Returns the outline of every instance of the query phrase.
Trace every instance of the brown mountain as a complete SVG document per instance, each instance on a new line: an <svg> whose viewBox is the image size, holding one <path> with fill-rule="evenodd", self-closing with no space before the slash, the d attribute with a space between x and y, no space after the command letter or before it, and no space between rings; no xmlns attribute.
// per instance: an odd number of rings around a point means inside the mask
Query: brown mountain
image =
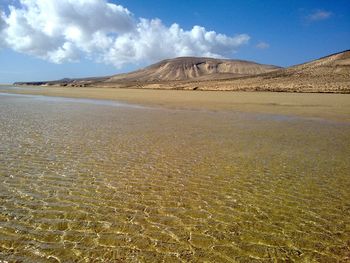
<svg viewBox="0 0 350 263"><path fill-rule="evenodd" d="M350 93L350 50L337 53L306 63L286 68L281 68L269 65L265 65L247 61L191 57L183 57L165 60L134 72L107 77L78 79L65 79L57 81L16 83L18 84L33 85L87 86L130 88L148 88L196 90L219 90L252 91L321 92Z"/></svg>
<svg viewBox="0 0 350 263"><path fill-rule="evenodd" d="M113 76L105 82L128 82L132 81L143 82L148 82L184 80L199 79L203 80L229 78L253 75L270 72L279 68L275 66L259 64L254 62L239 60L216 59L212 58L192 57L181 57L177 58L164 60L140 70L125 74L121 74Z"/></svg>
<svg viewBox="0 0 350 263"><path fill-rule="evenodd" d="M204 80L208 80L229 79L239 77L259 74L273 71L280 68L276 66L259 64L254 62L239 60L235 60L195 57L179 57L177 58L164 60L139 70L128 73L104 77L73 79L66 78L61 80L51 81L29 82L18 82L14 84L41 85L84 86L98 85L123 87L133 85L138 85L154 83L168 83L173 81Z"/></svg>
<svg viewBox="0 0 350 263"><path fill-rule="evenodd" d="M334 54L306 63L290 67L259 75L219 81L214 81L210 83L202 83L202 85L198 85L198 83L193 83L184 88L189 89L195 85L198 89L209 90L213 89L214 86L216 90L233 90L256 91L278 91L301 92L325 92L346 93L350 93L350 50L349 50Z"/></svg>

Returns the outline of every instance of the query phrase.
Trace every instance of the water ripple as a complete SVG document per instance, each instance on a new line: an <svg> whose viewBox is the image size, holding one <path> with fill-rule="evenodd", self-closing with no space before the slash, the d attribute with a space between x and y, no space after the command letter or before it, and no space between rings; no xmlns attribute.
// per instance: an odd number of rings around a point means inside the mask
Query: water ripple
<svg viewBox="0 0 350 263"><path fill-rule="evenodd" d="M276 260L294 262L345 262L350 260L349 238L350 234L350 162L350 127L304 120L282 121L278 118L260 119L241 114L221 112L155 110L134 110L128 105L103 101L0 94L0 261L19 262L272 262Z"/></svg>

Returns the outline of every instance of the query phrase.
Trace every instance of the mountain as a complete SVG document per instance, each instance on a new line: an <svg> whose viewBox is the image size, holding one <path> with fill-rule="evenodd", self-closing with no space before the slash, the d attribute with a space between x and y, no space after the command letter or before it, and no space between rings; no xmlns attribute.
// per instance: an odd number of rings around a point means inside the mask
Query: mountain
<svg viewBox="0 0 350 263"><path fill-rule="evenodd" d="M77 79L65 79L57 81L35 82L15 83L25 85L50 85L88 87L146 88L157 89L205 90L262 91L291 92L319 92L350 93L350 50L334 54L306 63L286 68L279 67L240 60L233 60L193 57L182 57L165 60L136 71L128 73L105 77Z"/></svg>
<svg viewBox="0 0 350 263"><path fill-rule="evenodd" d="M61 80L51 81L29 82L20 82L14 83L20 85L50 85L73 86L80 86L103 85L110 86L117 85L118 87L123 86L138 85L154 83L163 83L171 81L205 80L222 79L228 79L232 78L259 74L273 71L280 68L276 66L259 64L258 63L241 60L235 60L195 57L179 57L177 58L164 60L157 63L136 71L128 73L115 75L107 77L103 77L72 79L66 78Z"/></svg>
<svg viewBox="0 0 350 263"><path fill-rule="evenodd" d="M143 82L158 82L182 80L203 79L201 80L212 79L230 78L253 75L270 72L279 68L275 66L259 64L254 62L239 60L216 59L212 58L192 57L179 57L177 58L164 60L140 70L129 73L112 76L107 82L128 82L132 81Z"/></svg>
<svg viewBox="0 0 350 263"><path fill-rule="evenodd" d="M214 81L210 83L204 83L197 89L210 90L214 85L216 90L231 90L254 91L277 91L300 92L319 92L350 93L350 50L345 51L330 55L313 61L263 74L259 75L219 81ZM199 83L196 83L191 86L195 86L197 87ZM191 89L190 85L184 88Z"/></svg>

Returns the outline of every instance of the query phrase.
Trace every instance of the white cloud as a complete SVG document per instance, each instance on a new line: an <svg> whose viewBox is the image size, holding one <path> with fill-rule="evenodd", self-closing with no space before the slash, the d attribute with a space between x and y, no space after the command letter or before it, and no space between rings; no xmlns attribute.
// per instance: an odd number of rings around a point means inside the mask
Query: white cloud
<svg viewBox="0 0 350 263"><path fill-rule="evenodd" d="M261 49L267 49L271 46L267 43L262 41L260 42L256 45L256 48Z"/></svg>
<svg viewBox="0 0 350 263"><path fill-rule="evenodd" d="M164 58L193 55L198 56L225 57L230 56L239 47L248 42L250 36L243 34L231 37L211 31L199 26L195 26L190 30L186 31L177 24L167 27L158 19L151 19L135 18L131 12L122 6L110 3L104 0L20 0L18 6L9 6L9 12L0 19L0 31L3 24L1 36L7 46L13 50L58 63L69 61L76 61L83 57L94 59L101 62L112 64L118 67L131 63L153 62Z"/></svg>
<svg viewBox="0 0 350 263"><path fill-rule="evenodd" d="M325 20L331 17L332 16L332 12L321 10L317 10L306 17L309 19L307 20L312 21L318 21Z"/></svg>
<svg viewBox="0 0 350 263"><path fill-rule="evenodd" d="M5 16L5 15L1 9L0 10L0 49L4 44L3 30L5 29L6 25L4 20Z"/></svg>
<svg viewBox="0 0 350 263"><path fill-rule="evenodd" d="M115 39L112 46L107 53L104 54L103 61L119 66L124 64L142 61L146 61L151 62L170 57L185 56L197 56L220 57L229 56L237 48L249 40L249 36L244 34L233 37L229 37L225 35L219 34L213 31L208 31L204 28L199 26L194 26L190 31L186 31L180 28L179 24L174 24L169 27L164 26L159 19L148 20L143 18L136 26L136 32L132 32L128 34L121 35Z"/></svg>

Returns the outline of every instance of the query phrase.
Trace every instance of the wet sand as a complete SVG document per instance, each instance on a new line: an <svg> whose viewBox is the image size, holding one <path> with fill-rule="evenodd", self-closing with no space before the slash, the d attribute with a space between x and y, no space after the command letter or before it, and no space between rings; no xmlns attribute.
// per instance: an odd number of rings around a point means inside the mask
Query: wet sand
<svg viewBox="0 0 350 263"><path fill-rule="evenodd" d="M115 100L152 106L158 106L170 108L185 109L229 110L247 112L266 113L320 118L348 122L350 121L350 94L345 94L291 93L263 92L234 92L212 91L185 91L163 90L123 89L114 88L77 88L71 87L67 88L61 87L26 87L24 86L15 88L4 86L0 88L0 92L54 96L77 98L85 98Z"/></svg>
<svg viewBox="0 0 350 263"><path fill-rule="evenodd" d="M14 92L46 94L76 98L0 94L0 260L12 262L276 262L347 262L350 258L349 238L350 234L350 125L346 115L348 104L347 96L317 94L297 96L293 94L210 93L194 92L190 93L158 91L76 89L72 90L45 88L11 90ZM108 95L120 100L94 100ZM289 105L279 107L276 102ZM186 102L180 101L186 94ZM130 103L140 101L143 105Z"/></svg>

